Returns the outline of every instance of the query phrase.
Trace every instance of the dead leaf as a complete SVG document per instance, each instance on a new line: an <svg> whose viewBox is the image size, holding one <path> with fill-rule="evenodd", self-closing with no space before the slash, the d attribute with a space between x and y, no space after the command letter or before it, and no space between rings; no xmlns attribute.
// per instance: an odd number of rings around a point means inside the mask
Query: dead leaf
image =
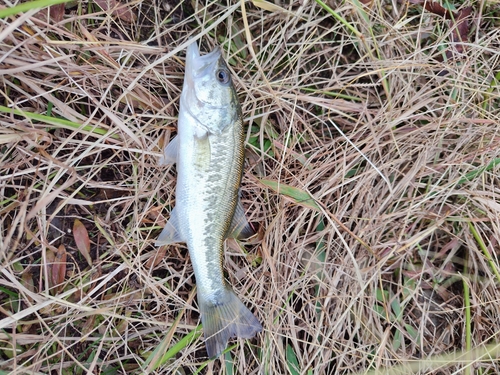
<svg viewBox="0 0 500 375"><path fill-rule="evenodd" d="M169 246L160 246L156 251L156 253L152 256L149 259L146 263L145 267L148 269L154 269L161 261L165 256L166 255L167 247Z"/></svg>
<svg viewBox="0 0 500 375"><path fill-rule="evenodd" d="M83 319L77 321L75 325L79 328L80 331L82 336L85 337L86 335L90 335L95 329L95 323L97 316L95 315L90 315L87 319L86 321ZM83 324L81 323L84 322Z"/></svg>
<svg viewBox="0 0 500 375"><path fill-rule="evenodd" d="M88 235L88 231L81 221L75 218L73 229L73 234L77 248L86 260L90 267L92 264L92 259L90 255L90 240Z"/></svg>
<svg viewBox="0 0 500 375"><path fill-rule="evenodd" d="M64 4L59 4L53 5L48 8L49 15L52 20L56 23L62 21L65 13L65 4L63 3Z"/></svg>
<svg viewBox="0 0 500 375"><path fill-rule="evenodd" d="M165 218L162 214L162 212L164 208L163 206L155 206L150 209L147 214L147 217L142 217L141 219L141 223L149 224L154 223L159 226L163 227L165 226L167 222L167 218Z"/></svg>
<svg viewBox="0 0 500 375"><path fill-rule="evenodd" d="M454 55L463 53L464 49L464 45L463 43L468 41L469 26L468 17L472 11L472 7L467 7L462 9L458 12L453 15L454 16L449 22L449 26L452 31L451 34L451 40L454 44L452 48L446 50L446 55L448 59L452 59L456 56Z"/></svg>
<svg viewBox="0 0 500 375"><path fill-rule="evenodd" d="M425 0L409 0L410 3L421 6L428 11L432 13L443 17L448 19L451 18L453 13L449 10L440 5L438 2Z"/></svg>
<svg viewBox="0 0 500 375"><path fill-rule="evenodd" d="M43 21L46 22L52 21L53 23L57 23L63 20L63 19L65 12L65 4L57 4L41 9L39 12L35 13L34 17Z"/></svg>
<svg viewBox="0 0 500 375"><path fill-rule="evenodd" d="M95 0L95 2L102 10L107 12L110 11L112 15L116 16L120 19L125 22L131 23L136 22L137 16L130 8L127 4L123 4L116 0Z"/></svg>
<svg viewBox="0 0 500 375"><path fill-rule="evenodd" d="M441 6L438 2L423 0L409 0L410 3L422 6L428 11L432 13L443 17L449 20L449 26L451 30L451 40L454 45L454 49L447 49L445 53L448 59L453 59L457 53L459 54L463 52L464 48L464 44L463 43L468 41L469 27L470 29L468 18L472 12L472 7L466 7L457 12L454 12ZM442 71L437 75L443 75L447 73L447 71Z"/></svg>
<svg viewBox="0 0 500 375"><path fill-rule="evenodd" d="M35 290L33 278L33 274L28 271L26 271L22 273L21 280L23 286L29 291L34 294L35 294ZM31 303L32 303L36 302L34 300L29 293L25 294L27 300Z"/></svg>
<svg viewBox="0 0 500 375"><path fill-rule="evenodd" d="M468 41L469 25L468 18L472 12L472 7L467 7L460 10L457 14L455 19L455 23L452 34L452 41L460 43ZM450 27L454 26L453 25L451 20Z"/></svg>
<svg viewBox="0 0 500 375"><path fill-rule="evenodd" d="M67 253L65 247L61 244L58 249L52 266L52 272L51 276L53 285L56 286L62 284L65 279L67 262Z"/></svg>

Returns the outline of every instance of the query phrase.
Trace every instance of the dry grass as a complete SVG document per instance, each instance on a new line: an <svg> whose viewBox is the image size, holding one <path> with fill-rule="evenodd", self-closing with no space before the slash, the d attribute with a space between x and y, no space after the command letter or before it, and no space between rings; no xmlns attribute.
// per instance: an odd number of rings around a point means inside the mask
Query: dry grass
<svg viewBox="0 0 500 375"><path fill-rule="evenodd" d="M500 342L500 142L499 121L500 10L496 2L475 2L466 43L452 43L453 23L414 4L375 1L364 6L356 2L282 1L285 11L260 9L251 3L223 6L216 2L135 1L117 4L123 11L103 11L93 2L69 3L61 20L33 10L0 20L1 121L0 134L0 372L81 374L85 373L330 374L372 373L418 374L499 374ZM251 341L234 341L222 361L207 361L200 332L191 264L184 244L158 249L152 245L175 202L175 169L157 166L160 149L174 135L183 73L183 51L190 38L201 39L204 52L220 43L232 67L248 126L247 161L243 185L244 204L260 235L244 244L228 240L225 263L230 283L263 324L264 332ZM85 233L73 231L77 218L89 232L90 252L86 254Z"/></svg>

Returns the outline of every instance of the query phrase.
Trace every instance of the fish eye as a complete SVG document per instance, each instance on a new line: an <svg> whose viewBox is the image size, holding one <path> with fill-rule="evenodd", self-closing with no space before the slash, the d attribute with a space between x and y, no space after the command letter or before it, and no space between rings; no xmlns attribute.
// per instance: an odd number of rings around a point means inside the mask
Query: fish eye
<svg viewBox="0 0 500 375"><path fill-rule="evenodd" d="M221 69L218 69L216 73L216 77L219 82L223 84L227 84L229 82L230 78L229 72L225 70Z"/></svg>

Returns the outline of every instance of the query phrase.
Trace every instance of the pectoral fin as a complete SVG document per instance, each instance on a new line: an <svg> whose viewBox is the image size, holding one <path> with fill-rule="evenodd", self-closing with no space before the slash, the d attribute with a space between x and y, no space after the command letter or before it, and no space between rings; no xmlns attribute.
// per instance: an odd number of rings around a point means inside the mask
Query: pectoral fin
<svg viewBox="0 0 500 375"><path fill-rule="evenodd" d="M254 234L253 230L250 226L246 218L244 209L240 199L239 198L237 203L235 212L233 216L230 228L228 232L228 238L242 239L250 237Z"/></svg>
<svg viewBox="0 0 500 375"><path fill-rule="evenodd" d="M211 155L211 151L210 138L208 137L208 133L204 132L201 130L195 134L195 148L194 159L193 161L196 168L200 170L205 171L210 167Z"/></svg>
<svg viewBox="0 0 500 375"><path fill-rule="evenodd" d="M179 242L185 242L185 241L180 234L181 233L177 230L178 226L178 220L175 207L171 212L171 216L160 235L155 243L155 246L159 246L166 245Z"/></svg>
<svg viewBox="0 0 500 375"><path fill-rule="evenodd" d="M180 137L176 136L168 143L164 150L163 155L160 159L159 162L160 165L169 165L174 164L177 162L179 147L179 138Z"/></svg>

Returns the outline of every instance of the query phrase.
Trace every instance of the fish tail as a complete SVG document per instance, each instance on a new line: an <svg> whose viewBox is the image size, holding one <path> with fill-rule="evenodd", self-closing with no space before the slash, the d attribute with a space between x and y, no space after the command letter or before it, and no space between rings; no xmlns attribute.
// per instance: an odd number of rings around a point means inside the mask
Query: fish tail
<svg viewBox="0 0 500 375"><path fill-rule="evenodd" d="M242 338L252 338L254 335L262 330L262 326L250 310L246 307L229 287L225 286L223 290L208 298L199 294L198 301L204 333L206 347L208 356L212 358L219 356L226 347L230 337L236 336Z"/></svg>

